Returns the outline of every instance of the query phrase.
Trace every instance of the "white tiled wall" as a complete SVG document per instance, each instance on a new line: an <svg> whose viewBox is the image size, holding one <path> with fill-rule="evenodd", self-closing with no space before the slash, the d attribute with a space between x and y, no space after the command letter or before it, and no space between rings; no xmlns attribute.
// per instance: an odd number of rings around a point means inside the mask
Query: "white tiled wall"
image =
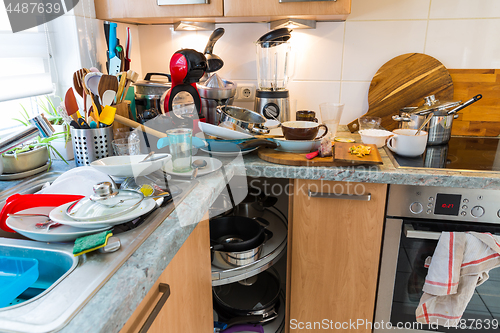
<svg viewBox="0 0 500 333"><path fill-rule="evenodd" d="M500 0L352 0L352 11L346 22L319 22L316 29L293 31L291 41L296 52L295 73L289 87L292 99L298 99L297 108L319 110L319 104L326 101L346 103L341 123L346 123L366 112L368 108L367 98L370 81L378 69L391 58L409 52L425 53L439 59L447 68L500 68L500 40L497 36L500 29ZM219 73L222 77L240 82L256 82L255 46L253 42L270 29L267 23L218 24L227 31L216 45L213 52L223 58L225 64ZM174 32L171 25L139 26L138 33L141 45L142 72L168 72L169 60L172 54L182 47L190 47L202 51L210 32Z"/></svg>

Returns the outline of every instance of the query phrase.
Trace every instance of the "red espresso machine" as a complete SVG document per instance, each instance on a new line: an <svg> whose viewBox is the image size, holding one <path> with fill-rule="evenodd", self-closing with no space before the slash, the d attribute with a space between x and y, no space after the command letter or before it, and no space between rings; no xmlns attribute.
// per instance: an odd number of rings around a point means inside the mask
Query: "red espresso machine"
<svg viewBox="0 0 500 333"><path fill-rule="evenodd" d="M170 61L170 72L172 80L171 88L167 91L164 101L164 110L166 114L171 116L173 124L177 127L192 128L196 129L198 121L205 121L202 114L201 99L197 89L196 84L204 74L207 68L207 60L203 54L193 49L183 49L174 53Z"/></svg>

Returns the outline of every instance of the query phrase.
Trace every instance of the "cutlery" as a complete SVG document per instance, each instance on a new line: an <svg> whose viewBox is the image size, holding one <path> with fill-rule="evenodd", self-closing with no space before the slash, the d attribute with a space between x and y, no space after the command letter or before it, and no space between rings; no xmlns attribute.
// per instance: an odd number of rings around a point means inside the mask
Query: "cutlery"
<svg viewBox="0 0 500 333"><path fill-rule="evenodd" d="M206 160L198 159L192 162L192 167L194 168L193 172L191 176L191 179L195 179L197 176L199 168L200 169L206 168L207 164Z"/></svg>
<svg viewBox="0 0 500 333"><path fill-rule="evenodd" d="M111 75L116 75L120 72L121 62L116 53L116 48L117 44L116 33L117 24L112 22L111 24L110 22L109 41L109 69L108 74Z"/></svg>

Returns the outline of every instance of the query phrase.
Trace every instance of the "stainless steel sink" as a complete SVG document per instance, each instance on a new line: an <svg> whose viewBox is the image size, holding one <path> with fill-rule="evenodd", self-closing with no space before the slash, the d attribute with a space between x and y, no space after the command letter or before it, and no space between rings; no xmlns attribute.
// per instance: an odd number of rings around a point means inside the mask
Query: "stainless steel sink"
<svg viewBox="0 0 500 333"><path fill-rule="evenodd" d="M123 264L135 251L168 216L176 208L172 202L164 206L158 208L137 228L118 234L122 246L117 252L105 254L96 251L74 258L72 254L73 243L45 243L20 239L10 239L15 235L3 232L0 236L0 256L5 250L10 255L14 254L26 257L34 257L42 261L39 281L30 292L34 294L32 298L19 304L0 309L0 332L24 332L28 333L47 332L54 332L65 326L71 319ZM22 183L0 194L0 209L8 196L15 193L32 193L38 190L47 181L53 181L60 173L48 173L32 179L27 183ZM169 185L176 185L182 189L182 193L175 197L175 205L183 200L197 185L199 181L169 181Z"/></svg>

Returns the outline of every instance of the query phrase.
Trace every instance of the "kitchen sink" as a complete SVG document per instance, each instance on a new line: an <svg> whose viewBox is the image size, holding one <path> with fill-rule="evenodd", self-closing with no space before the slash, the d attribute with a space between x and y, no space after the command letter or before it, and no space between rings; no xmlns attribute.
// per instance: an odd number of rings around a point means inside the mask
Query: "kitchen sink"
<svg viewBox="0 0 500 333"><path fill-rule="evenodd" d="M9 306L0 309L0 332L19 332L32 333L57 331L64 327L151 234L175 209L175 204L179 204L197 185L199 181L170 180L168 186L180 189L172 202L157 208L132 230L123 229L115 234L120 239L121 245L119 251L104 254L96 251L76 257L72 255L73 243L47 243L15 238L24 238L16 234L4 232L0 233L0 255L15 256L34 258L39 260L40 277L35 284L21 295ZM61 173L49 172L30 179L0 193L0 208L4 205L6 198L15 193L27 194L37 192L44 183L54 181Z"/></svg>

